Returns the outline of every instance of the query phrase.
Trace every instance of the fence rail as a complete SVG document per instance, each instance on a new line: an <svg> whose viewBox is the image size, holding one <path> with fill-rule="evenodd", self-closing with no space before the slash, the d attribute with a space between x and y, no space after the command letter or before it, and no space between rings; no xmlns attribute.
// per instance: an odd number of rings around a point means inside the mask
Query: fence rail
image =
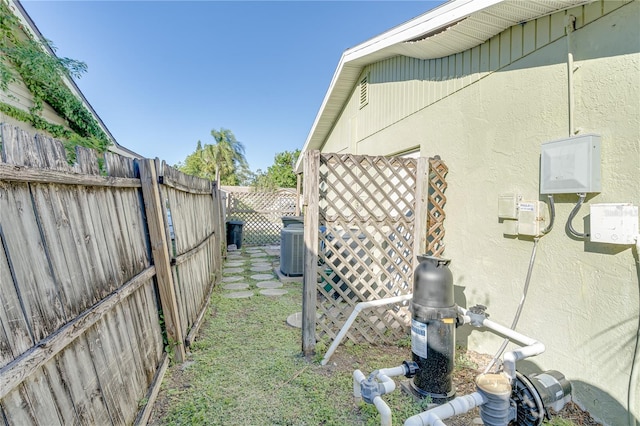
<svg viewBox="0 0 640 426"><path fill-rule="evenodd" d="M77 148L75 164L69 165L61 142L40 135L32 136L18 128L0 124L0 417L9 424L128 424L146 421L152 400L140 411L138 403L154 396L167 364L166 347L180 357L184 350L184 335L193 335L220 270L222 217L219 191L209 182L189 177L154 160L137 161L109 153L99 162L96 153L84 148ZM158 299L162 308L164 323L160 321ZM169 216L177 223L170 225Z"/></svg>

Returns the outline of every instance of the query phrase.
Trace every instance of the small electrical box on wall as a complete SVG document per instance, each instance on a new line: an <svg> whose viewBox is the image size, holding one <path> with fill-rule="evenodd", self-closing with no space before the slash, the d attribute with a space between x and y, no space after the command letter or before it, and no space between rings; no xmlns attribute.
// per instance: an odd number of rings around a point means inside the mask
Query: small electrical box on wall
<svg viewBox="0 0 640 426"><path fill-rule="evenodd" d="M534 201L521 201L518 206L518 235L537 236L542 235L542 231L546 227L547 219L547 207L545 203L541 201L536 200Z"/></svg>
<svg viewBox="0 0 640 426"><path fill-rule="evenodd" d="M593 134L587 134L549 142L541 144L540 181L540 194L597 193L601 191L601 136Z"/></svg>
<svg viewBox="0 0 640 426"><path fill-rule="evenodd" d="M603 204L590 204L590 238L591 242L615 244L628 245L636 244L636 238L640 235L638 213L638 207L628 203L603 203Z"/></svg>
<svg viewBox="0 0 640 426"><path fill-rule="evenodd" d="M547 207L544 202L536 200L529 201L525 200L523 201L521 196L510 194L499 195L498 206L498 217L503 220L503 234L512 235L540 236L545 228L548 220Z"/></svg>

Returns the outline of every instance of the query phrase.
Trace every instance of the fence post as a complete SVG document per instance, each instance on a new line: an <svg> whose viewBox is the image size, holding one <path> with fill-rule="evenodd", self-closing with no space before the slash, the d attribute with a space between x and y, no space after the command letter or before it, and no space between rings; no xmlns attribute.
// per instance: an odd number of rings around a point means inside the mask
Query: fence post
<svg viewBox="0 0 640 426"><path fill-rule="evenodd" d="M216 223L214 227L215 237L214 237L216 249L216 268L217 266L216 277L218 281L222 276L222 265L224 253L226 249L226 232L222 217L221 194L216 182L212 182L212 199L214 207L214 219ZM225 243L223 246L223 240Z"/></svg>
<svg viewBox="0 0 640 426"><path fill-rule="evenodd" d="M417 255L426 254L427 250L428 219L429 189L429 166L428 159L420 156L417 160L415 198L414 235L414 241L412 265L414 272L418 264Z"/></svg>
<svg viewBox="0 0 640 426"><path fill-rule="evenodd" d="M173 347L175 360L180 363L184 361L185 355L183 332L180 322L174 284L170 264L169 249L167 245L167 237L165 232L164 215L164 206L160 197L155 161L151 159L138 160L146 218L148 226L153 259L156 270L156 274L167 335L170 343L174 343Z"/></svg>
<svg viewBox="0 0 640 426"><path fill-rule="evenodd" d="M311 355L315 352L316 336L316 313L318 248L319 244L318 238L319 226L319 178L320 152L316 150L305 152L304 167L304 203L305 207L304 230L304 239L305 243L304 260L303 306L302 329L302 350L305 356Z"/></svg>

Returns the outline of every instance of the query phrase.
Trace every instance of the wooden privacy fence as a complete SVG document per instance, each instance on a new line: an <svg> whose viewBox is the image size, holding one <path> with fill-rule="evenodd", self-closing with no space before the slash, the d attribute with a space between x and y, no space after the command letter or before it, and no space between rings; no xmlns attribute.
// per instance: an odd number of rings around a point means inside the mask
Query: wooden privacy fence
<svg viewBox="0 0 640 426"><path fill-rule="evenodd" d="M227 220L240 220L244 222L243 231L243 244L248 246L255 245L279 244L282 225L281 217L296 215L297 194L294 189L282 189L270 191L257 189L249 187L223 187L227 197Z"/></svg>
<svg viewBox="0 0 640 426"><path fill-rule="evenodd" d="M169 169L165 170L154 160L133 160L109 153L105 154L102 171L94 151L77 147L75 165L69 166L62 143L39 135L34 136L3 123L0 128L2 154L0 160L0 417L5 424L127 424L146 421L167 363L166 345L178 360L184 355L183 339L204 307L206 295L213 284L211 274L219 270L221 228L219 195L207 181L194 180ZM164 198L171 204L177 252L170 253L170 235ZM163 312L163 324L159 319L159 304ZM158 186L158 170L164 183Z"/></svg>
<svg viewBox="0 0 640 426"><path fill-rule="evenodd" d="M334 338L357 303L411 293L413 271L419 254L440 255L444 249L444 211L447 168L440 159L359 156L344 154L321 154L317 151L310 151L304 159L305 199L305 266L303 312L303 352L312 353L316 340ZM355 342L364 340L373 343L392 342L405 335L409 313L405 306L387 306L363 312L346 337Z"/></svg>
<svg viewBox="0 0 640 426"><path fill-rule="evenodd" d="M220 279L222 274L222 252L225 241L220 193L210 181L187 175L169 166L164 161L159 164L160 188L161 199L166 204L165 217L167 243L171 253L172 274L176 289L180 322L187 346L193 341L197 328L194 324L199 325L205 312L205 303L209 300L215 278Z"/></svg>

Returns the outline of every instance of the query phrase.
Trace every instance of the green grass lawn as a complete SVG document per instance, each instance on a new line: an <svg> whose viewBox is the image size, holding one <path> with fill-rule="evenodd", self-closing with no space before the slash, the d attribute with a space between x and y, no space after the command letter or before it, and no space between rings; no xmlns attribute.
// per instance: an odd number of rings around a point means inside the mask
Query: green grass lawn
<svg viewBox="0 0 640 426"><path fill-rule="evenodd" d="M214 291L206 322L201 329L199 339L192 345L188 363L181 365L172 365L165 378L152 420L153 424L266 425L352 425L379 424L375 407L369 406L355 407L353 403L351 371L358 367L367 373L376 368L399 365L403 359L396 356L409 350L397 348L386 356L377 349L368 355L365 346L348 345L336 353L335 359L344 365L320 366L317 359L310 362L300 355L300 330L287 325L285 321L288 315L301 310L301 284L284 284L289 294L276 298L257 295L249 299L226 299L221 296L226 291L219 288ZM400 420L420 411L421 407L399 392L384 397Z"/></svg>
<svg viewBox="0 0 640 426"><path fill-rule="evenodd" d="M359 367L366 375L374 369L397 366L412 355L405 341L396 346L376 346L345 344L338 349L327 366L319 366L320 355L310 362L301 356L301 331L286 325L286 317L301 310L301 283L285 283L284 287L290 293L279 297L269 297L258 294L249 299L228 299L221 296L229 291L221 289L221 284L214 290L210 307L198 338L190 349L187 362L181 365L171 365L164 379L150 424L159 425L380 425L378 413L372 405L354 406L352 392L352 371ZM392 409L394 425L401 425L405 419L425 409L424 404L416 403L408 396L398 390L384 398ZM472 391L477 365L465 357L465 352L459 351L456 367L458 394L463 395ZM446 423L450 426L468 425L475 415L471 413L465 418L450 418ZM255 283L246 272L243 279L255 289ZM572 426L573 422L560 420L555 425Z"/></svg>

